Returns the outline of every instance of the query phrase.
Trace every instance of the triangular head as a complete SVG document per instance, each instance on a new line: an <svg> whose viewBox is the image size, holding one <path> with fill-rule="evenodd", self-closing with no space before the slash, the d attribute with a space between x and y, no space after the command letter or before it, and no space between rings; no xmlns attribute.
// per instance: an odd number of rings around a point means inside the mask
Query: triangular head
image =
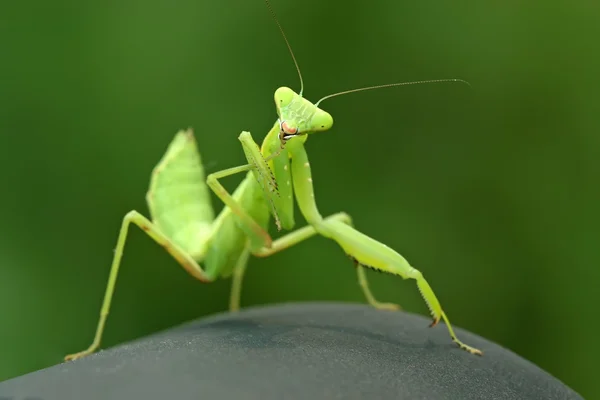
<svg viewBox="0 0 600 400"><path fill-rule="evenodd" d="M333 119L331 115L297 93L287 87L280 87L275 92L274 97L283 140L288 140L295 136L330 130L333 124Z"/></svg>

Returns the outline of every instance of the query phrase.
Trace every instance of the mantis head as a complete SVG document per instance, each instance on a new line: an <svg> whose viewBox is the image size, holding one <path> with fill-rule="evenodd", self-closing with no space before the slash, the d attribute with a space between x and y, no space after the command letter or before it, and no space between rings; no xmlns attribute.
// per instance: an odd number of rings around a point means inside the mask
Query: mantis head
<svg viewBox="0 0 600 400"><path fill-rule="evenodd" d="M470 85L469 83L461 79L439 79L394 83L371 86L348 90L331 94L322 98L314 104L307 100L302 96L304 87L302 76L299 66L291 47L283 30L271 6L269 0L264 0L283 37L296 68L300 82L300 92L298 93L287 87L281 87L276 90L274 97L279 118L280 130L279 136L282 148L287 140L297 136L329 130L333 124L333 119L331 115L325 111L319 108L319 104L324 100L342 95L376 89L428 83L454 82L458 82Z"/></svg>
<svg viewBox="0 0 600 400"><path fill-rule="evenodd" d="M333 124L333 118L329 113L321 109L288 87L280 87L275 91L274 98L279 118L281 135L283 140L288 140L295 136L303 135L318 132L329 130Z"/></svg>

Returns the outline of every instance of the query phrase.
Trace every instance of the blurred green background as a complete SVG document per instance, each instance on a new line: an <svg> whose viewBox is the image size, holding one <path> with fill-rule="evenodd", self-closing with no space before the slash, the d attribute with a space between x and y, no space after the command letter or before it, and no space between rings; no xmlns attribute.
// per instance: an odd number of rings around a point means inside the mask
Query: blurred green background
<svg viewBox="0 0 600 400"><path fill-rule="evenodd" d="M453 2L272 0L304 73L307 97L314 100L332 92L367 85L401 81L459 77L470 81L472 89L460 84L421 85L349 95L322 103L335 119L334 130L311 137L308 143L318 203L323 215L343 210L351 214L358 228L401 252L428 277L454 324L493 340L539 365L588 398L600 398L591 376L600 356L593 307L600 274L599 148L599 9L594 2ZM0 178L2 182L0 237L0 380L60 362L64 354L85 348L92 338L121 219L132 208L148 214L144 198L151 172L178 128L194 127L208 173L246 162L237 135L249 129L258 140L276 119L272 96L278 85L298 86L296 73L281 37L262 0L161 0L97 2L58 0L50 2L3 2L0 8ZM103 345L107 347L199 317L227 310L229 280L206 286L193 280L164 251L135 228L129 240ZM334 242L317 237L269 259L251 259L243 293L243 306L292 301L325 300L364 302L352 265ZM370 272L373 289L381 300L399 302L408 311L427 313L413 283ZM232 189L242 176L225 181Z"/></svg>

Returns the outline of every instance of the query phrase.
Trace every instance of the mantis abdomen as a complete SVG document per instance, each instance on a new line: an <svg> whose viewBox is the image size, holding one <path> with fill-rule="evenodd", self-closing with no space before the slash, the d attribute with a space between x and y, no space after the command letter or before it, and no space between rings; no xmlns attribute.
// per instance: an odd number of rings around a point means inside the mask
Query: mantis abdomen
<svg viewBox="0 0 600 400"><path fill-rule="evenodd" d="M172 141L162 159L153 170L149 189L146 197L152 221L161 231L183 250L196 259L204 252L203 245L210 232L214 217L214 212L211 204L210 191L205 182L205 175L201 160L192 131L188 130L179 132Z"/></svg>

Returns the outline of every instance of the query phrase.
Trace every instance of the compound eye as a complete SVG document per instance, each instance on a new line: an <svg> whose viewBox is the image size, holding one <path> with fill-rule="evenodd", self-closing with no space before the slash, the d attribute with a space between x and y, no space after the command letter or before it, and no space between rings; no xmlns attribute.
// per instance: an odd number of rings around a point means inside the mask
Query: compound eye
<svg viewBox="0 0 600 400"><path fill-rule="evenodd" d="M311 123L311 129L317 132L320 131L330 130L333 124L333 120L332 116L328 113L324 111L319 109L312 118Z"/></svg>
<svg viewBox="0 0 600 400"><path fill-rule="evenodd" d="M285 108L291 103L295 95L296 95L294 91L289 88L285 87L280 87L275 91L274 98L277 107Z"/></svg>

